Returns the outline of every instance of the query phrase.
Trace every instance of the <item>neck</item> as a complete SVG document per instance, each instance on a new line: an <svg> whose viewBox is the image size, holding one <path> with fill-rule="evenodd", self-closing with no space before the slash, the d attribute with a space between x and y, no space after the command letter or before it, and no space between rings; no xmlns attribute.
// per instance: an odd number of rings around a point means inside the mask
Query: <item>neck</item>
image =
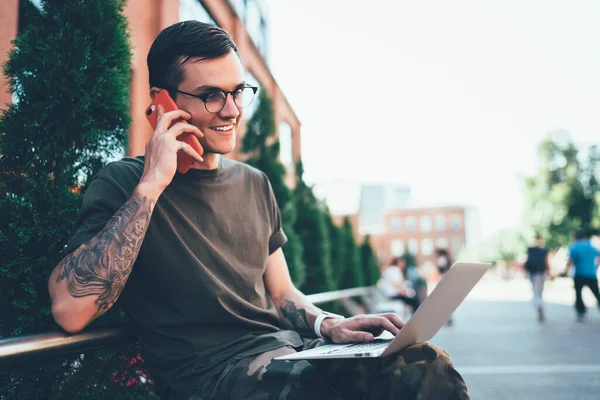
<svg viewBox="0 0 600 400"><path fill-rule="evenodd" d="M206 170L213 170L218 168L221 155L214 153L205 153L203 156L204 162L200 163L196 161L191 167L195 169Z"/></svg>

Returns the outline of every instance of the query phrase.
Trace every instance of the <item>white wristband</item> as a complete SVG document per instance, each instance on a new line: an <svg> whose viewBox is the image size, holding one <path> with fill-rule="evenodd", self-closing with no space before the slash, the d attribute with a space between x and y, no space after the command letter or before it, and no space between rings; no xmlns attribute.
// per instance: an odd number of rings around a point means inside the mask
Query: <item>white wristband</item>
<svg viewBox="0 0 600 400"><path fill-rule="evenodd" d="M324 337L321 332L321 325L323 321L324 320L328 318L344 318L343 316L326 312L321 312L317 317L314 324L314 330L317 336L318 337L324 339Z"/></svg>

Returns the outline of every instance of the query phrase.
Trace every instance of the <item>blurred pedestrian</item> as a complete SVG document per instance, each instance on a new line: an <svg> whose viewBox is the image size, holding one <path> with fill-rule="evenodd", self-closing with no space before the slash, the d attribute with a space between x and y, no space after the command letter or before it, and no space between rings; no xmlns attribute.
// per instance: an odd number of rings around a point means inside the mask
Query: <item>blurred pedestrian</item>
<svg viewBox="0 0 600 400"><path fill-rule="evenodd" d="M444 275L450 268L453 264L453 260L448 250L444 248L437 248L436 251L437 259L437 263L436 261L438 271L440 276Z"/></svg>
<svg viewBox="0 0 600 400"><path fill-rule="evenodd" d="M442 279L443 275L451 268L454 262L448 250L444 248L436 248L436 254L437 258L436 263L439 275L439 279ZM454 322L453 314L451 315L446 324L448 326L452 326Z"/></svg>
<svg viewBox="0 0 600 400"><path fill-rule="evenodd" d="M549 272L548 250L543 245L543 239L540 234L536 234L534 245L527 249L527 259L524 265L524 269L528 274L532 284L533 298L532 303L537 312L538 320L540 322L544 322L545 318L543 303L543 292L545 280Z"/></svg>
<svg viewBox="0 0 600 400"><path fill-rule="evenodd" d="M404 270L406 267L406 260L401 257L395 257L391 262L391 264L383 271L380 282L380 287L388 298L391 300L400 300L411 307L413 312L415 311L419 304L419 302L412 288L407 287L404 274Z"/></svg>
<svg viewBox="0 0 600 400"><path fill-rule="evenodd" d="M427 296L427 281L423 276L417 265L417 261L415 257L409 254L406 254L402 257L404 261L402 268L403 276L405 280L405 286L414 290L417 303L417 308L424 301Z"/></svg>
<svg viewBox="0 0 600 400"><path fill-rule="evenodd" d="M597 270L600 259L600 252L590 242L588 233L584 231L578 231L575 236L575 241L569 246L569 256L568 267L574 266L574 272L573 276L576 295L576 300L575 307L577 315L577 321L583 322L587 310L582 298L582 290L585 285L590 289L596 298L600 308L600 293L597 276Z"/></svg>

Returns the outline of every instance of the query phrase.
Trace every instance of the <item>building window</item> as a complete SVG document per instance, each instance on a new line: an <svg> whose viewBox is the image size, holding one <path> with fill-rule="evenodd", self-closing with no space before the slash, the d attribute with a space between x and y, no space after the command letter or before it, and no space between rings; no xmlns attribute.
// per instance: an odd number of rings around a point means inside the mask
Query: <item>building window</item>
<svg viewBox="0 0 600 400"><path fill-rule="evenodd" d="M416 229L416 218L411 216L407 217L406 218L406 222L405 220L406 226L406 230L409 232L414 232Z"/></svg>
<svg viewBox="0 0 600 400"><path fill-rule="evenodd" d="M268 26L264 18L261 17L260 26L260 45L259 49L265 60L268 60L268 49L269 45L268 40Z"/></svg>
<svg viewBox="0 0 600 400"><path fill-rule="evenodd" d="M436 242L436 247L442 249L444 249L448 247L448 239L446 238L438 238Z"/></svg>
<svg viewBox="0 0 600 400"><path fill-rule="evenodd" d="M264 15L261 10L258 0L248 0L246 6L246 28L252 40L256 47L261 53L265 59L267 58L268 36L268 26Z"/></svg>
<svg viewBox="0 0 600 400"><path fill-rule="evenodd" d="M446 230L446 217L443 215L437 215L436 218L436 230L442 232Z"/></svg>
<svg viewBox="0 0 600 400"><path fill-rule="evenodd" d="M433 254L434 248L433 240L429 238L426 238L421 241L421 254L425 256L428 256Z"/></svg>
<svg viewBox="0 0 600 400"><path fill-rule="evenodd" d="M289 124L285 122L281 122L279 126L280 157L281 162L285 165L289 167L294 165L292 146L293 139L292 138L292 130Z"/></svg>
<svg viewBox="0 0 600 400"><path fill-rule="evenodd" d="M408 250L411 254L416 256L418 254L419 248L419 243L417 239L409 239L408 242Z"/></svg>
<svg viewBox="0 0 600 400"><path fill-rule="evenodd" d="M451 226L453 231L457 231L461 229L462 225L462 219L460 215L453 215L451 221Z"/></svg>
<svg viewBox="0 0 600 400"><path fill-rule="evenodd" d="M429 216L421 216L420 219L420 228L421 232L427 233L431 231L432 229L432 224L431 217Z"/></svg>
<svg viewBox="0 0 600 400"><path fill-rule="evenodd" d="M246 12L246 0L229 0L230 2L233 6L240 19L245 22Z"/></svg>
<svg viewBox="0 0 600 400"><path fill-rule="evenodd" d="M391 220L391 231L394 232L399 232L401 231L402 221L400 217L393 217Z"/></svg>
<svg viewBox="0 0 600 400"><path fill-rule="evenodd" d="M405 251L404 246L404 242L401 240L397 239L391 241L391 252L394 257L399 257L403 255Z"/></svg>
<svg viewBox="0 0 600 400"><path fill-rule="evenodd" d="M182 21L191 20L195 20L207 23L215 24L214 20L211 17L206 10L201 4L198 0L180 0L179 7L179 20Z"/></svg>

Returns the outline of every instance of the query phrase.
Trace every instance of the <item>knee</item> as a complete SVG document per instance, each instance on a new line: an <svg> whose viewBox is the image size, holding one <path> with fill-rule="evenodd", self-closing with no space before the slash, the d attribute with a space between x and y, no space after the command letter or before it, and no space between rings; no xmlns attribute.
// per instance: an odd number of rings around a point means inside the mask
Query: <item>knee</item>
<svg viewBox="0 0 600 400"><path fill-rule="evenodd" d="M449 354L444 350L436 346L426 342L418 342L401 351L398 355L402 356L406 364L414 363L441 364L450 364L451 362Z"/></svg>
<svg viewBox="0 0 600 400"><path fill-rule="evenodd" d="M390 364L390 372L394 372L393 376L403 378L393 381L399 384L409 384L414 393L419 393L420 398L445 399L468 399L466 384L460 375L454 368L447 352L437 346L424 342L418 342L399 352Z"/></svg>

